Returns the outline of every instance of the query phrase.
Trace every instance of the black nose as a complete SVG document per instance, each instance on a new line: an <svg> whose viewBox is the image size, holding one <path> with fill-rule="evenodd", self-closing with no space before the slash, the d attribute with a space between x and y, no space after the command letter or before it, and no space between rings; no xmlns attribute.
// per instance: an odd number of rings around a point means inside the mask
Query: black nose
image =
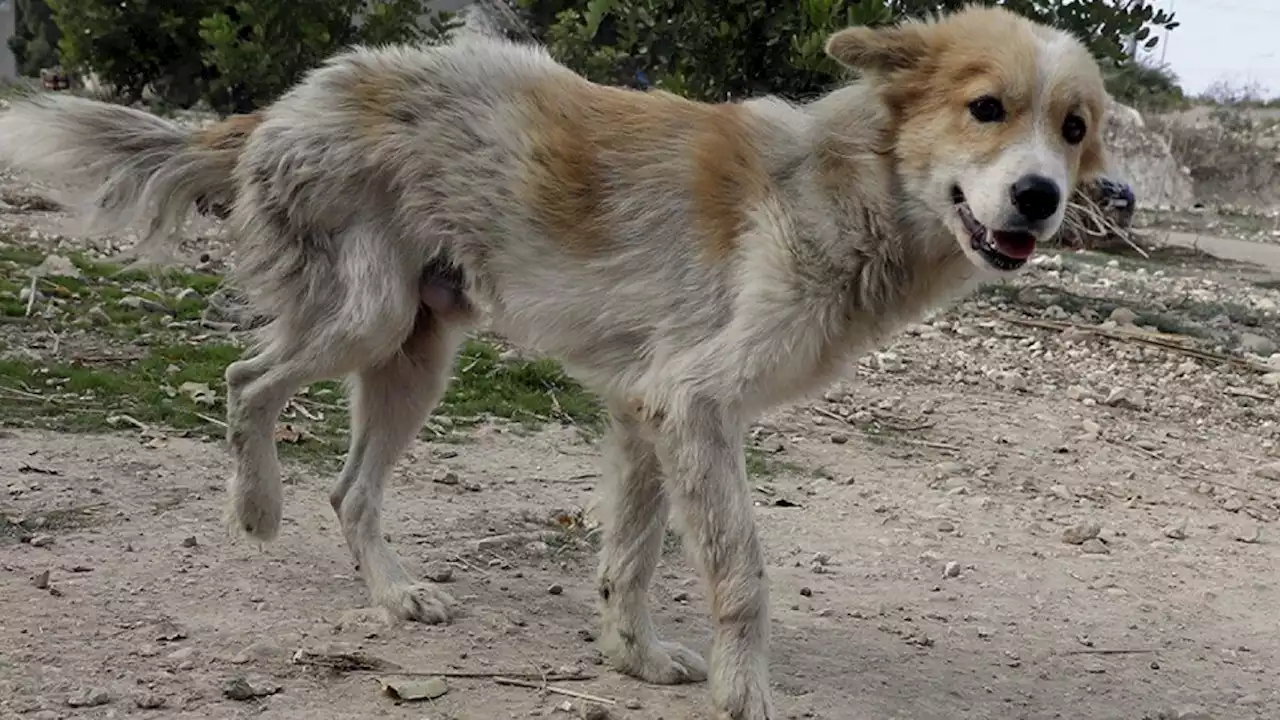
<svg viewBox="0 0 1280 720"><path fill-rule="evenodd" d="M1055 214L1061 201L1061 193L1057 185L1050 179L1037 175L1026 175L1015 182L1010 189L1013 203L1023 217L1030 222L1039 222L1047 219Z"/></svg>

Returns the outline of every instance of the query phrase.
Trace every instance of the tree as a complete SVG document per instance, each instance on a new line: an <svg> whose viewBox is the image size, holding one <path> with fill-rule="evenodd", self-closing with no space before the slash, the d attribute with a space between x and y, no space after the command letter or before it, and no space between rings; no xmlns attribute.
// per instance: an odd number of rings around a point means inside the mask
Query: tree
<svg viewBox="0 0 1280 720"><path fill-rule="evenodd" d="M822 50L826 39L833 31L852 25L879 25L905 17L961 8L972 0L792 0L786 3L767 0L517 0L530 25L559 59L592 79L603 82L658 85L666 90L709 101L767 92L801 100L829 89L842 75ZM1102 61L1116 66L1127 58L1130 39L1149 49L1158 41L1151 28L1175 28L1172 16L1140 0L986 0L1032 18L1076 33Z"/></svg>

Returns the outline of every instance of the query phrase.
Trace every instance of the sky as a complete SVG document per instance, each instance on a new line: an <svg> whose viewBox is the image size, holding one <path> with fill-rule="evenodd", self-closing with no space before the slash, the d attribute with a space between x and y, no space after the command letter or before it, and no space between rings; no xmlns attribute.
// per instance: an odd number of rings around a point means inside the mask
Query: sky
<svg viewBox="0 0 1280 720"><path fill-rule="evenodd" d="M1236 86L1251 82L1260 84L1267 97L1280 97L1280 0L1154 0L1157 7L1173 11L1181 26L1171 31L1153 52L1153 60L1163 58L1178 76L1185 92L1198 95L1213 83L1224 80Z"/></svg>

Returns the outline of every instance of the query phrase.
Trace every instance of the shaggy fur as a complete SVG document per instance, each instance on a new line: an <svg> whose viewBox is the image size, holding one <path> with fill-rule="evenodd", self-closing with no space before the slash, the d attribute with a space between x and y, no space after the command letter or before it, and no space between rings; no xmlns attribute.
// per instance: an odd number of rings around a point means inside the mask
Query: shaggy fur
<svg viewBox="0 0 1280 720"><path fill-rule="evenodd" d="M65 96L20 102L0 120L1 155L23 168L96 183L90 220L104 228L155 220L149 244L174 227L197 200L231 204L230 223L238 241L236 278L268 323L253 354L227 368L228 439L237 469L229 484L229 519L252 538L271 539L281 527L282 489L272 431L278 415L297 387L324 378L349 377L352 445L330 500L374 601L400 617L435 623L449 618L455 604L440 588L412 579L382 535L380 513L386 477L444 390L459 340L482 308L507 337L559 358L610 407L607 508L598 579L602 647L616 668L654 683L710 680L714 719L775 719L768 681L768 586L744 468L744 429L762 410L821 388L852 360L907 322L1021 260L998 252L1050 236L1061 222L1063 200L1081 178L1100 172L1103 92L1098 68L1078 41L998 9L972 9L944 18L881 29L852 28L830 38L829 53L861 74L860 80L804 107L769 98L718 105L594 85L556 63L541 49L478 36L439 47L359 48L333 58L260 114L192 135L144 113ZM715 632L709 666L694 650L659 639L644 597L660 554L669 507L706 585ZM1015 186L1030 176L1059 189L1061 198L1032 218ZM1000 100L1001 117L979 121L972 103L983 96ZM1078 120L1087 134L1068 139L1066 126Z"/></svg>

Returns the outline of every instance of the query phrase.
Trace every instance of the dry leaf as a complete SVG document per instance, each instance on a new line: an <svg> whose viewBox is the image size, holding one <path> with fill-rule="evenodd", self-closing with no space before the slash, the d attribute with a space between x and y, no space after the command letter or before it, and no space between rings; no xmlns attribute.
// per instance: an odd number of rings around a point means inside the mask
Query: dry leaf
<svg viewBox="0 0 1280 720"><path fill-rule="evenodd" d="M192 382L184 382L179 388L180 391L194 402L202 405L211 406L215 404L217 399L217 394L210 388L208 384Z"/></svg>

